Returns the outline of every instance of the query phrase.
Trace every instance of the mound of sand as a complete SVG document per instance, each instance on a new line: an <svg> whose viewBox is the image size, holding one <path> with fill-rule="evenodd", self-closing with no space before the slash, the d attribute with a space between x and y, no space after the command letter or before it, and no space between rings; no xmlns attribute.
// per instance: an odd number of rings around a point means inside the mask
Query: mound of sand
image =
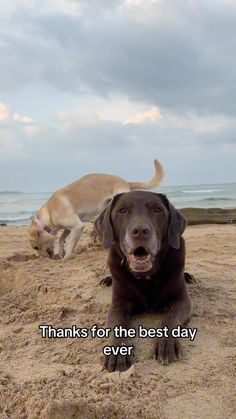
<svg viewBox="0 0 236 419"><path fill-rule="evenodd" d="M152 359L153 340L135 339L136 356L133 368L122 374L117 373L109 374L101 368L101 355L103 346L107 343L105 339L42 339L38 328L39 324L49 324L58 327L69 327L74 324L78 327L90 327L95 323L100 327L105 326L106 313L111 299L111 289L99 285L99 281L108 274L106 266L106 254L100 246L95 245L90 229L83 235L78 255L72 260L65 262L38 258L33 255L26 241L25 228L1 227L0 232L0 352L0 379L1 387L0 418L34 418L57 419L87 418L102 419L122 418L161 419L233 418L235 411L235 262L235 226L212 226L188 227L185 234L187 245L187 270L196 276L200 282L189 286L194 308L190 326L199 328L195 342L184 341L186 360L164 367ZM132 323L152 327L158 325L159 320L152 315L136 317Z"/></svg>

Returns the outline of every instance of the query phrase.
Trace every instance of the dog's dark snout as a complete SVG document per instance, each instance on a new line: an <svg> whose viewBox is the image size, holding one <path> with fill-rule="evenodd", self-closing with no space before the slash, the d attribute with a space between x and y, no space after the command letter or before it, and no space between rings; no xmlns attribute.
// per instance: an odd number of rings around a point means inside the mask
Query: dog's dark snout
<svg viewBox="0 0 236 419"><path fill-rule="evenodd" d="M53 251L51 249L47 249L47 253L50 258L52 258L53 254Z"/></svg>
<svg viewBox="0 0 236 419"><path fill-rule="evenodd" d="M133 238L138 238L143 237L148 238L150 234L150 230L151 231L149 227L145 225L137 225L139 226L134 226L131 230L131 234Z"/></svg>

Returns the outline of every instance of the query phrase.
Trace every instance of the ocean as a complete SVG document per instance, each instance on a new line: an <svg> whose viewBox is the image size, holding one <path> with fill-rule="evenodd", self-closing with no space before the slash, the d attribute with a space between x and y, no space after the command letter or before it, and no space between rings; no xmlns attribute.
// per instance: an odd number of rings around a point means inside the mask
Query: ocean
<svg viewBox="0 0 236 419"><path fill-rule="evenodd" d="M232 183L230 184L210 184L187 186L177 186L159 187L157 191L160 192L165 193L170 201L178 208L194 207L195 208L211 208L215 207L220 208L236 208L236 183ZM15 225L25 225L29 224L36 211L43 205L50 196L52 192L35 193L7 192L0 192L0 224Z"/></svg>

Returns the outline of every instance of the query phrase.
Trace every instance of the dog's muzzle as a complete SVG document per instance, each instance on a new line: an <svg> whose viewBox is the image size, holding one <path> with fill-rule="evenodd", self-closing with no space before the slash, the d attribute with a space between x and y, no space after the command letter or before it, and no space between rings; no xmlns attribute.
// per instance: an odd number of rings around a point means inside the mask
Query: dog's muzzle
<svg viewBox="0 0 236 419"><path fill-rule="evenodd" d="M135 273L145 273L151 270L153 265L153 261L154 259L152 255L146 250L144 246L140 246L135 249L133 253L132 253L127 256L127 260L130 270L134 272Z"/></svg>

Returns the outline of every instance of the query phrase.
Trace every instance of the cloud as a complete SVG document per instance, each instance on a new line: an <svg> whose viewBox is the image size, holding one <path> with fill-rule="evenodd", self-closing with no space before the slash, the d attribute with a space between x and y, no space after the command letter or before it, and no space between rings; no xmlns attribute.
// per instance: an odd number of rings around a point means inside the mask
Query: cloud
<svg viewBox="0 0 236 419"><path fill-rule="evenodd" d="M127 119L124 123L124 125L131 124L140 124L145 122L148 121L154 122L162 118L162 116L160 110L156 107L151 107L150 109L144 112L137 113L137 114Z"/></svg>
<svg viewBox="0 0 236 419"><path fill-rule="evenodd" d="M164 165L166 174L165 181L170 184L179 184L194 183L209 182L232 181L232 174L235 170L235 146L234 141L235 125L222 129L220 134L210 131L198 132L188 129L177 128L173 125L163 126L151 122L124 125L118 121L90 120L80 119L79 123L73 118L64 123L56 123L56 119L49 124L45 122L40 125L32 140L26 137L24 130L24 125L16 126L1 131L0 140L1 153L0 158L1 173L8 173L7 177L1 176L0 181L0 190L6 188L6 184L14 184L16 188L30 191L41 190L54 190L88 173L97 172L114 173L130 180L141 179L146 180L153 174L153 158L159 158ZM19 178L15 176L16 171L22 174ZM222 159L225 167L222 171Z"/></svg>
<svg viewBox="0 0 236 419"><path fill-rule="evenodd" d="M27 137L32 138L36 136L40 131L40 127L35 125L29 125L25 127L24 130Z"/></svg>
<svg viewBox="0 0 236 419"><path fill-rule="evenodd" d="M0 103L0 121L3 121L8 120L8 124L9 123L19 122L25 124L30 124L30 125L34 124L34 120L29 116L20 114L21 113L16 112L12 112L12 111L9 107L9 106L3 103Z"/></svg>
<svg viewBox="0 0 236 419"><path fill-rule="evenodd" d="M9 114L9 112L7 107L4 103L0 103L0 121L6 120L8 118Z"/></svg>
<svg viewBox="0 0 236 419"><path fill-rule="evenodd" d="M4 59L0 61L0 84L1 102L0 109L1 178L4 183L16 170L22 174L21 183L29 188L53 188L70 181L90 171L105 171L132 178L147 177L153 157L159 157L165 164L168 183L197 182L204 181L203 173L199 173L199 165L204 166L207 181L212 180L214 170L225 180L234 180L233 154L236 137L235 105L236 63L235 49L236 29L235 23L236 9L235 2L227 0L204 1L179 0L173 1L157 0L41 0L2 0L0 6L1 19L0 34L0 53ZM225 171L216 170L223 163L220 158L224 158Z"/></svg>
<svg viewBox="0 0 236 419"><path fill-rule="evenodd" d="M34 123L33 119L31 117L27 116L21 115L18 113L14 113L12 117L13 120L24 123Z"/></svg>
<svg viewBox="0 0 236 419"><path fill-rule="evenodd" d="M119 1L75 2L83 11L75 17L59 10L51 14L50 9L43 14L27 2L23 10L18 7L2 26L3 51L4 57L0 64L1 77L0 88L4 92L23 87L30 83L44 82L63 92L68 91L72 95L83 95L92 94L96 96L107 97L111 95L122 94L131 100L158 107L187 112L190 107L199 112L215 114L234 114L235 105L236 61L234 40L236 36L236 9L233 4L224 0L209 1L201 0L195 3L189 0L164 1L165 0L135 3L127 7L121 7L126 3ZM148 11L144 13L143 6L148 3ZM43 4L51 5L45 0Z"/></svg>
<svg viewBox="0 0 236 419"><path fill-rule="evenodd" d="M81 2L76 0L39 0L41 1L35 0L11 0L10 2L7 0L1 0L0 10L2 16L9 17L15 14L20 10L26 11L32 15L36 14L45 15L55 13L59 13L67 15L76 16L80 15L82 13L81 6Z"/></svg>
<svg viewBox="0 0 236 419"><path fill-rule="evenodd" d="M29 155L27 149L24 147L27 143L27 138L33 138L39 131L39 126L35 124L33 120L30 116L22 115L20 113L12 111L10 107L3 103L0 103L0 137L1 155L0 160L11 159L16 157L23 158L27 157Z"/></svg>
<svg viewBox="0 0 236 419"><path fill-rule="evenodd" d="M235 124L236 120L235 118L226 117L221 115L210 116L206 115L205 116L199 115L194 111L181 114L176 114L172 112L155 107L151 107L149 110L135 114L124 121L124 125L133 124L141 124L149 122L155 123L161 127L173 127L179 130L190 130L201 133L208 132L212 132L219 131L231 125Z"/></svg>
<svg viewBox="0 0 236 419"><path fill-rule="evenodd" d="M174 127L179 130L191 130L197 133L204 133L221 131L224 129L236 123L236 119L232 117L227 117L220 115L200 115L193 111L188 112L180 115L168 112L165 113L160 123L162 123L166 126L170 126ZM222 141L226 141L223 139L222 137Z"/></svg>

